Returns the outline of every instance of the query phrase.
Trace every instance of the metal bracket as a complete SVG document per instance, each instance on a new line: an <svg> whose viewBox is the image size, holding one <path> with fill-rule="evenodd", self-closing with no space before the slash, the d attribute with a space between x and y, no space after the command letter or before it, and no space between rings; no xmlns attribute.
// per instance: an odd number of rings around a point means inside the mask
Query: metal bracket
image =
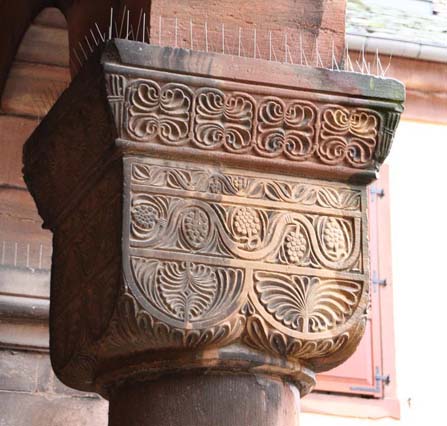
<svg viewBox="0 0 447 426"><path fill-rule="evenodd" d="M381 188L371 187L370 190L371 198L371 202L375 202L374 201L376 197L382 198L385 196L385 192L383 188Z"/></svg>
<svg viewBox="0 0 447 426"><path fill-rule="evenodd" d="M370 194L373 195L377 196L381 198L385 196L385 192L383 188L379 188L374 187L370 188Z"/></svg>
<svg viewBox="0 0 447 426"><path fill-rule="evenodd" d="M377 292L378 285L384 287L388 285L387 279L379 279L376 271L373 271L373 274L371 282L373 284L374 292Z"/></svg>
<svg viewBox="0 0 447 426"><path fill-rule="evenodd" d="M390 375L382 375L380 372L380 368L376 365L375 372L376 370L375 379L375 387L368 387L354 386L350 388L350 390L355 391L365 392L372 393L377 393L381 392L382 388L380 387L387 385L389 385L391 381Z"/></svg>

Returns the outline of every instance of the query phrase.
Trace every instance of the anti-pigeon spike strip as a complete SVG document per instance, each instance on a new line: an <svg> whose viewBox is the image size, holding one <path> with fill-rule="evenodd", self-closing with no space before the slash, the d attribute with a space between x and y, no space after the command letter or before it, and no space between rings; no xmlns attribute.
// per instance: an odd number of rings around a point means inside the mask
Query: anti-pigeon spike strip
<svg viewBox="0 0 447 426"><path fill-rule="evenodd" d="M75 74L80 69L97 48L102 46L109 39L120 38L165 46L172 46L194 50L261 59L273 62L296 64L308 67L323 68L335 71L346 71L384 78L390 66L391 61L385 69L382 63L379 51L376 51L373 63L368 62L364 45L356 60L352 59L348 44L344 49L343 60L338 62L334 38L328 55L326 64L323 60L318 37L306 42L311 47L306 50L303 39L303 30L298 30L293 38L293 30L289 28L279 32L252 26L247 28L237 27L232 28L224 23L206 21L202 23L198 23L189 18L187 22L182 21L177 17L169 17L159 16L151 21L159 24L152 27L152 34L150 33L148 16L140 9L136 33L131 24L131 12L125 5L120 13L111 8L109 22L107 31L103 31L97 23L88 31L83 40L78 42L78 47L73 49ZM216 35L216 31L222 33L211 43L212 34ZM261 41L265 42L265 49L260 48ZM276 52L280 52L284 50L283 54L280 59ZM184 34L182 38L181 29Z"/></svg>

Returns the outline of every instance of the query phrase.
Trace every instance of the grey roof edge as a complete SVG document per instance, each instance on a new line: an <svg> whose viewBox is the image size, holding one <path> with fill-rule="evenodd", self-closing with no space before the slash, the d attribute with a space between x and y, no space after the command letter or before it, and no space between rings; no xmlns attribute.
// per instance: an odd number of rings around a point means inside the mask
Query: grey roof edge
<svg viewBox="0 0 447 426"><path fill-rule="evenodd" d="M346 33L346 43L349 50L355 50L376 53L377 51L381 54L385 54L395 56L423 60L443 63L447 63L447 46L432 45L405 40L374 36L350 33Z"/></svg>

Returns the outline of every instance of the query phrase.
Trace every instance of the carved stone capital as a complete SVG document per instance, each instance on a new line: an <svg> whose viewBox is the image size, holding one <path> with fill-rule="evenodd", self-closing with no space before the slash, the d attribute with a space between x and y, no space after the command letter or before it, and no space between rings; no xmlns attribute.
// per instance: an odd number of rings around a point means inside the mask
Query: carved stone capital
<svg viewBox="0 0 447 426"><path fill-rule="evenodd" d="M118 384L146 381L164 374L195 370L265 374L296 383L304 396L314 386L314 373L337 366L352 354L364 331L369 293L366 184L372 180L389 151L402 108L404 90L399 82L367 76L173 49L120 40L109 43L101 58L94 58L76 78L25 146L25 178L48 228L55 232L51 295L51 353L54 370L65 383L79 389L99 391L107 396Z"/></svg>

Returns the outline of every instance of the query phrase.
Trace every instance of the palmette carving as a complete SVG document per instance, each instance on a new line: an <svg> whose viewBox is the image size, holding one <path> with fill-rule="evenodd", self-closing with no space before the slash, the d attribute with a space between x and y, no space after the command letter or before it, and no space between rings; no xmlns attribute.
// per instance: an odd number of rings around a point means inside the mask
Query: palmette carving
<svg viewBox="0 0 447 426"><path fill-rule="evenodd" d="M339 279L335 280L323 279L318 277L291 275L280 273L257 271L254 275L254 281L255 291L261 304L269 314L288 328L305 333L324 332L335 328L350 318L358 302L362 287L360 283L352 281Z"/></svg>
<svg viewBox="0 0 447 426"><path fill-rule="evenodd" d="M139 304L135 297L130 293L125 293L120 297L115 317L109 332L109 337L116 351L120 352L125 347L137 348L141 350L154 348L159 349L171 348L180 349L194 349L218 345L226 345L237 339L242 333L245 326L245 319L240 315L236 315L216 325L200 329L187 329L183 327L174 327L162 321L158 320Z"/></svg>
<svg viewBox="0 0 447 426"><path fill-rule="evenodd" d="M289 358L303 360L307 360L325 356L329 356L343 349L345 345L349 342L350 336L348 331L332 338L307 340L290 336L274 329L268 325L261 315L252 315L247 320L246 333L243 340L249 346L255 349L268 352L274 355Z"/></svg>
<svg viewBox="0 0 447 426"><path fill-rule="evenodd" d="M156 259L148 259L137 257L132 257L132 270L137 285L152 311L154 316L158 317L175 326L184 328L199 327L203 321L213 323L216 319L228 316L230 311L237 311L238 301L243 291L244 274L241 269L217 267L187 262L161 262Z"/></svg>

